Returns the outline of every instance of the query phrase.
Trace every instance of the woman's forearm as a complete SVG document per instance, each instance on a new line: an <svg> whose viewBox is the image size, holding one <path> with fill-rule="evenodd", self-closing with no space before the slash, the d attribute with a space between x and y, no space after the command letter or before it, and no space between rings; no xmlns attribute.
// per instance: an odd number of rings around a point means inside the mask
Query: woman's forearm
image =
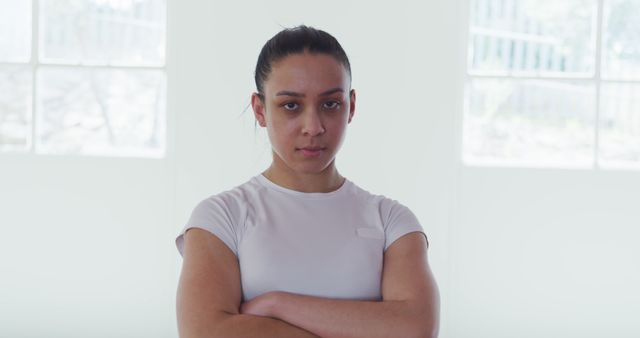
<svg viewBox="0 0 640 338"><path fill-rule="evenodd" d="M435 315L427 313L425 309L407 301L369 301L339 300L282 292L270 292L257 297L241 306L241 313L246 314L275 318L291 324L324 338L384 338L393 337L414 338L432 337L430 323Z"/></svg>
<svg viewBox="0 0 640 338"><path fill-rule="evenodd" d="M263 338L319 338L317 336L308 331L278 319L274 318L264 317L245 314L233 314L220 321L216 328L214 337L235 338L244 338L248 337Z"/></svg>
<svg viewBox="0 0 640 338"><path fill-rule="evenodd" d="M416 310L408 302L400 301L367 301L337 300L286 293L280 293L278 303L273 309L272 317L277 318L307 330L319 336L327 338L354 338L365 337L369 338L382 337L401 337L406 338L417 337L429 337L423 323L429 322L427 316Z"/></svg>

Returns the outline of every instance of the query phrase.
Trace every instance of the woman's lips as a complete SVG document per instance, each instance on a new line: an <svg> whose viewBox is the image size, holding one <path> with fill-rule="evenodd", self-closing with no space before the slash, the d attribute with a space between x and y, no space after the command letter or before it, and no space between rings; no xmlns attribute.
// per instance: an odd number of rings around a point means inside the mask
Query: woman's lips
<svg viewBox="0 0 640 338"><path fill-rule="evenodd" d="M316 157L320 155L326 148L318 148L312 149L306 148L302 148L298 150L300 150L304 156L309 157Z"/></svg>

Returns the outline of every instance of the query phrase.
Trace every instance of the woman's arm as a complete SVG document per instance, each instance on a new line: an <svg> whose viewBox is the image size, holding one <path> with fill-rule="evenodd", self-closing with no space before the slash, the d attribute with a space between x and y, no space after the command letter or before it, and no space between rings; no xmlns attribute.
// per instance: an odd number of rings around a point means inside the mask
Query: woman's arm
<svg viewBox="0 0 640 338"><path fill-rule="evenodd" d="M439 295L436 283L428 265L426 241L421 233L415 232L401 237L389 247L385 254L382 287L383 301L378 302L372 301L335 300L281 292L266 293L241 306L241 313L246 313L277 318L307 330L323 338L372 338L377 337L430 338L437 337L439 328Z"/></svg>
<svg viewBox="0 0 640 338"><path fill-rule="evenodd" d="M202 337L246 338L248 337L265 338L318 338L318 336L303 329L278 319L251 315L239 314L229 315L225 318L217 322L217 327L214 335L197 336Z"/></svg>
<svg viewBox="0 0 640 338"><path fill-rule="evenodd" d="M311 338L317 336L305 330L280 320L272 318L261 317L239 313L241 298L241 291L240 272L236 256L221 240L205 230L195 228L188 230L185 234L184 259L177 294L177 314L179 337L184 338L214 338L218 337L231 338L237 337L274 338Z"/></svg>

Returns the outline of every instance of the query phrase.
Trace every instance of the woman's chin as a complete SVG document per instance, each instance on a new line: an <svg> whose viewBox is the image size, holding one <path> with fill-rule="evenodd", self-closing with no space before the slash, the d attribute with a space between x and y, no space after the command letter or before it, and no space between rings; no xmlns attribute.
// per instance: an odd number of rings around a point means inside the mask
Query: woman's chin
<svg viewBox="0 0 640 338"><path fill-rule="evenodd" d="M323 163L317 162L313 163L299 163L294 166L293 167L295 171L301 174L319 174L326 170L327 170L331 163L330 161L329 163L321 162Z"/></svg>

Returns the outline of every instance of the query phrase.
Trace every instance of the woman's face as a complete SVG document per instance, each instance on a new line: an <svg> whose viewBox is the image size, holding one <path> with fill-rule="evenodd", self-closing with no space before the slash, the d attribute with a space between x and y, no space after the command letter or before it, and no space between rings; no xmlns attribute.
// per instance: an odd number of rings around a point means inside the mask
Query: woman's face
<svg viewBox="0 0 640 338"><path fill-rule="evenodd" d="M331 166L344 138L347 124L351 121L355 108L355 91L350 89L350 77L343 65L332 56L325 54L311 54L307 52L288 56L272 65L272 70L264 84L264 101L255 93L252 97L252 104L256 118L262 127L267 127L269 137L274 153L274 162L280 169L291 170L301 174L319 173Z"/></svg>

